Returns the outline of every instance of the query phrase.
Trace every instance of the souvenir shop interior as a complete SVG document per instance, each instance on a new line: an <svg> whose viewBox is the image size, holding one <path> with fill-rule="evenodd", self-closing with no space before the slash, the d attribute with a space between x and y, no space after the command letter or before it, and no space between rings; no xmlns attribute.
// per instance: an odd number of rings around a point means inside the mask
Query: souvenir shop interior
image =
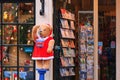
<svg viewBox="0 0 120 80"><path fill-rule="evenodd" d="M55 41L55 49L54 68L54 80L58 80L56 79L63 80L94 80L94 71L95 73L94 64L94 46L94 34L97 34L93 32L95 27L94 24L94 12L93 7L94 3L93 0L55 0L54 5L54 28L55 37L54 35ZM99 80L116 80L116 60L115 62L116 56L116 12L115 8L116 4L115 0L108 0L104 1L102 0L98 0L98 54L98 76Z"/></svg>

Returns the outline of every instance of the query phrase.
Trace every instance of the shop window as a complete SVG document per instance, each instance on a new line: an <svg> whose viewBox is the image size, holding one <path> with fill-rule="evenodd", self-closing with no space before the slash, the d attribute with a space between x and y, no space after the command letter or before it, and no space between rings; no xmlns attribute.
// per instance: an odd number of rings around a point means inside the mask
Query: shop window
<svg viewBox="0 0 120 80"><path fill-rule="evenodd" d="M31 56L31 55L33 48L33 42L31 38L31 30L33 26L35 23L34 10L35 6L34 2L36 1L32 0L25 0L21 2L21 0L17 0L17 2L15 1L11 1L13 2L8 1L7 3L3 1L4 2L0 1L0 76L2 80L17 80L15 79L22 80L35 80L35 75L34 77L35 72L34 69L35 69L34 65L34 61L32 61ZM26 1L28 2L25 2Z"/></svg>
<svg viewBox="0 0 120 80"><path fill-rule="evenodd" d="M17 44L17 26L15 25L3 25L2 28L2 43L5 44Z"/></svg>
<svg viewBox="0 0 120 80"><path fill-rule="evenodd" d="M13 68L5 67L3 70L3 76L4 80L11 80L9 79L13 80L17 79L17 68ZM21 72L21 74L22 74L22 73Z"/></svg>
<svg viewBox="0 0 120 80"><path fill-rule="evenodd" d="M33 9L34 9L33 5L35 4L32 3L20 3L19 5L18 12L19 10L18 14L19 16L18 17L19 23L34 23L34 13Z"/></svg>
<svg viewBox="0 0 120 80"><path fill-rule="evenodd" d="M3 22L7 22L12 23L17 22L17 10L18 8L17 3L3 3L2 7L3 9L3 14L2 12L3 16L2 15Z"/></svg>
<svg viewBox="0 0 120 80"><path fill-rule="evenodd" d="M0 5L0 24L1 22L1 3Z"/></svg>
<svg viewBox="0 0 120 80"><path fill-rule="evenodd" d="M19 40L19 44L27 44L28 45L33 44L33 42L31 38L32 36L31 37L31 32L33 25L20 25L19 28L19 36L20 34L19 38L20 42ZM23 39L23 37L24 37L24 38Z"/></svg>
<svg viewBox="0 0 120 80"><path fill-rule="evenodd" d="M2 46L3 50L2 52L4 59L3 57L2 64L4 66L17 66L17 46Z"/></svg>

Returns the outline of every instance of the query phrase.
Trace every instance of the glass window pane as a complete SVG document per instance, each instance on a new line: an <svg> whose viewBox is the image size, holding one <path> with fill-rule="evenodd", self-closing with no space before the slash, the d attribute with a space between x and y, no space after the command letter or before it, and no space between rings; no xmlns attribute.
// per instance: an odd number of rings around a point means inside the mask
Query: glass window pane
<svg viewBox="0 0 120 80"><path fill-rule="evenodd" d="M1 24L0 27L0 47L1 45L1 36L2 38L1 33Z"/></svg>
<svg viewBox="0 0 120 80"><path fill-rule="evenodd" d="M27 66L25 67L33 66L33 60L31 59L32 47L26 46L22 46L20 47L19 48L19 65L22 66ZM26 68L25 72L26 71L28 71L30 70Z"/></svg>
<svg viewBox="0 0 120 80"><path fill-rule="evenodd" d="M1 2L0 4L0 24L1 22Z"/></svg>
<svg viewBox="0 0 120 80"><path fill-rule="evenodd" d="M16 80L17 78L17 68L8 68L4 67L2 73L3 71L3 79L1 80Z"/></svg>
<svg viewBox="0 0 120 80"><path fill-rule="evenodd" d="M3 13L3 22L9 22L10 23L17 22L17 10L18 8L17 3L3 3L3 8L2 6L3 10L2 8L3 12L2 15Z"/></svg>
<svg viewBox="0 0 120 80"><path fill-rule="evenodd" d="M17 44L17 26L15 25L4 25L2 29L3 29L2 32L3 30L2 39L3 44Z"/></svg>
<svg viewBox="0 0 120 80"><path fill-rule="evenodd" d="M18 17L19 23L34 23L34 6L33 8L34 4L32 3L20 3L19 6L18 13Z"/></svg>
<svg viewBox="0 0 120 80"><path fill-rule="evenodd" d="M1 67L2 55L2 51L1 40L1 24L0 27L0 65Z"/></svg>
<svg viewBox="0 0 120 80"><path fill-rule="evenodd" d="M19 69L19 70L23 70L24 71L20 71L19 74L20 80L34 80L34 73L33 68L29 68L29 71L25 71L24 69L28 67L22 67L20 68Z"/></svg>
<svg viewBox="0 0 120 80"><path fill-rule="evenodd" d="M17 64L17 46L3 46L3 51L2 52L4 56L3 61L2 59L3 63L2 61L3 64L1 65L8 66L16 66Z"/></svg>
<svg viewBox="0 0 120 80"><path fill-rule="evenodd" d="M20 25L19 28L20 32L19 33L19 39L20 39L19 43L22 44L27 44L28 45L33 44L33 42L31 36L31 32L33 25Z"/></svg>

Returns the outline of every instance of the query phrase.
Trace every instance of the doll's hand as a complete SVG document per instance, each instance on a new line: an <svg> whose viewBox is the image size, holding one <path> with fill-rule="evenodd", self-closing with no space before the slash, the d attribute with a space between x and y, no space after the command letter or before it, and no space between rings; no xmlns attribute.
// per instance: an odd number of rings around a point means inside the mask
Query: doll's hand
<svg viewBox="0 0 120 80"><path fill-rule="evenodd" d="M50 49L49 47L47 50L47 53L51 53L52 51L51 47Z"/></svg>
<svg viewBox="0 0 120 80"><path fill-rule="evenodd" d="M50 53L53 51L54 41L55 40L50 40L48 45L47 52Z"/></svg>

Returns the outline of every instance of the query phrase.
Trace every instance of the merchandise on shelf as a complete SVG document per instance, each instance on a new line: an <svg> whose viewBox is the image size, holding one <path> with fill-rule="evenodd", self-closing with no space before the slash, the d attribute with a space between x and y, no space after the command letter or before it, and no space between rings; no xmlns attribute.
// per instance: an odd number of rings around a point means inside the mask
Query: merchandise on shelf
<svg viewBox="0 0 120 80"><path fill-rule="evenodd" d="M93 24L92 26L93 21L91 13L87 13L84 11L82 12L79 13L80 18L79 16L80 23L79 28L79 35L78 33L79 39L79 43L78 41L79 45L78 43L79 47L79 70L80 68L79 75L79 80L93 80L94 78L94 29Z"/></svg>

